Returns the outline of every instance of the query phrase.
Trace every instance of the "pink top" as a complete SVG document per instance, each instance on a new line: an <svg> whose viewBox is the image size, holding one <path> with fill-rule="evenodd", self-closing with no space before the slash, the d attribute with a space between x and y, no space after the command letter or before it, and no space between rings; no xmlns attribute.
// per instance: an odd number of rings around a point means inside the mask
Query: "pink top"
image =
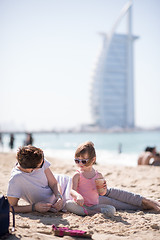
<svg viewBox="0 0 160 240"><path fill-rule="evenodd" d="M81 194L83 196L84 200L84 205L88 206L97 205L99 202L99 195L96 188L95 180L98 176L98 172L96 170L96 173L94 177L89 179L85 178L82 173L83 172L77 171L80 173L80 177L78 185L77 192Z"/></svg>

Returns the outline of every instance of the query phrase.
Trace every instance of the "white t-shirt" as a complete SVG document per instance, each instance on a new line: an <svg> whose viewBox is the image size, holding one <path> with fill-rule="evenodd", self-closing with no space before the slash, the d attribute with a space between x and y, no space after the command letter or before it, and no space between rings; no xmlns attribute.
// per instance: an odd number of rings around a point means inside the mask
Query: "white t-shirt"
<svg viewBox="0 0 160 240"><path fill-rule="evenodd" d="M46 175L44 171L50 166L50 163L46 160L45 160L42 168L36 169L31 172L32 173L28 173L21 171L16 165L13 169L11 173L11 178L10 178L8 187L7 196L10 197L21 198L31 204L33 203L40 202L54 203L55 201L55 196L52 191L51 189L48 185L48 181Z"/></svg>
<svg viewBox="0 0 160 240"><path fill-rule="evenodd" d="M16 166L12 169L11 175L8 186L7 196L10 197L14 197L19 199L21 198L31 204L38 202L56 203L55 202L55 195L54 195L52 190L51 189L48 185L48 181L46 175L44 171L50 166L50 163L45 159L44 163L42 168L36 169L31 172L32 173L27 173L22 171ZM64 202L64 204L66 200L72 199L70 195L71 182L71 178L65 175L58 174L54 174L55 177L60 185L62 189L62 194Z"/></svg>

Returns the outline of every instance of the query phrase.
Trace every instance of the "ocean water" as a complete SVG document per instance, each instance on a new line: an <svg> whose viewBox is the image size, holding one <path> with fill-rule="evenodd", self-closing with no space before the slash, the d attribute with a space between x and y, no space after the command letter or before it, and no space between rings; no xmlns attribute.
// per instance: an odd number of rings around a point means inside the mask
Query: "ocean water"
<svg viewBox="0 0 160 240"><path fill-rule="evenodd" d="M69 161L73 161L74 157L74 153L78 145L83 142L88 141L92 141L95 146L97 157L97 163L106 164L122 165L131 166L137 166L137 161L138 155L144 150L146 146L156 146L158 151L160 151L160 131L138 131L140 132L106 133L34 133L33 136L34 141L33 145L42 148L44 151L45 156L48 156ZM17 151L18 147L23 145L26 135L24 134L15 134L14 149L11 151ZM9 134L3 134L3 146L4 147L0 146L0 151L6 152L10 151L9 146ZM121 145L121 153L118 152Z"/></svg>

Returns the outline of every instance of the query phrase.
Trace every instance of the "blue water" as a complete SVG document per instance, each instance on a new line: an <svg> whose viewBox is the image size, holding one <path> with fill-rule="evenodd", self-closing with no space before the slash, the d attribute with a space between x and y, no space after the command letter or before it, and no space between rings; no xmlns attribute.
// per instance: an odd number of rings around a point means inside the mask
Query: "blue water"
<svg viewBox="0 0 160 240"><path fill-rule="evenodd" d="M43 149L45 154L45 155L62 159L69 161L72 161L77 146L81 143L85 141L92 141L95 145L96 150L97 154L97 162L111 164L131 165L136 166L139 153L143 151L146 146L156 146L158 151L160 151L160 131L147 131L143 132L136 132L114 133L33 133L34 145ZM26 136L25 134L14 134L15 138L14 147L13 151L16 151L19 146L22 146ZM0 151L9 151L9 145L8 147L9 139L9 134L3 134L3 150L1 146ZM119 155L119 144L121 144L121 149L122 153Z"/></svg>

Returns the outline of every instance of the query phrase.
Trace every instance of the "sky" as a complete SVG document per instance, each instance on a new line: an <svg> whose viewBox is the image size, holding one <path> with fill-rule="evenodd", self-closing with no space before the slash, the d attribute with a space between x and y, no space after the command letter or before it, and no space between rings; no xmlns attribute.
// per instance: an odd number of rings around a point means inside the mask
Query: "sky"
<svg viewBox="0 0 160 240"><path fill-rule="evenodd" d="M98 32L109 32L127 1L128 0L0 0L0 104L1 108L0 117L0 130L25 130L29 131L38 130L51 130L77 127L83 124L88 124L92 123L90 104L90 84L94 65L98 54L102 46L102 38ZM160 126L160 45L160 0L133 0L133 34L140 37L134 42L134 81L135 103L135 122L136 126L148 128ZM117 30L123 34L126 30L126 16Z"/></svg>

